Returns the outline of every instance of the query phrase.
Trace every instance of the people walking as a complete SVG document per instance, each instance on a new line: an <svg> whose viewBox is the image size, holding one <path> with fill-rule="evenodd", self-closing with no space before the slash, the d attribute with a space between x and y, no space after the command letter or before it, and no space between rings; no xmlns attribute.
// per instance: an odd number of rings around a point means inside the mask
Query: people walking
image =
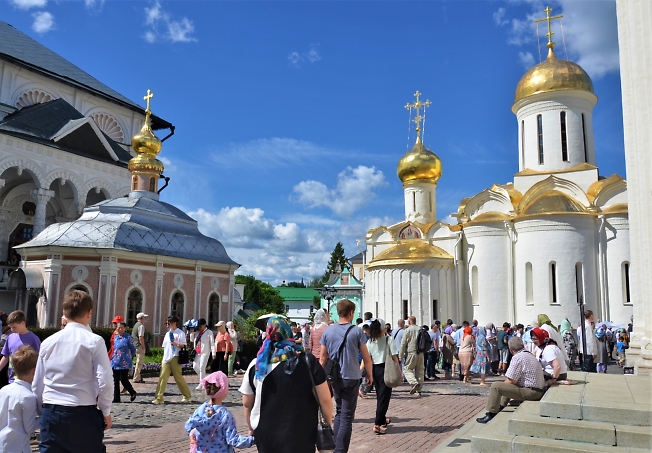
<svg viewBox="0 0 652 453"><path fill-rule="evenodd" d="M323 334L328 327L329 315L324 309L320 309L315 312L313 320L313 325L310 330L310 334L308 338L309 350L312 355L319 361L320 359L321 346L320 341Z"/></svg>
<svg viewBox="0 0 652 453"><path fill-rule="evenodd" d="M486 331L485 327L478 327L477 331L478 333L475 342L475 358L470 371L476 374L480 374L480 386L486 386L485 382L487 370L490 366L487 357L487 352L488 344L486 340Z"/></svg>
<svg viewBox="0 0 652 453"><path fill-rule="evenodd" d="M37 352L40 350L41 342L39 338L32 332L27 329L24 311L18 310L9 314L7 321L12 333L7 338L2 350L2 359L0 359L0 369L3 369L8 363L8 383L13 382L15 375L13 368L11 357L21 346L27 345L33 347Z"/></svg>
<svg viewBox="0 0 652 453"><path fill-rule="evenodd" d="M228 357L228 376L234 376L234 365L236 358L236 352L238 349L238 342L240 337L236 329L235 324L231 321L226 322L226 328L230 338L232 349L231 347L231 352Z"/></svg>
<svg viewBox="0 0 652 453"><path fill-rule="evenodd" d="M470 370L475 357L474 348L475 340L473 336L473 329L469 326L465 326L463 332L461 346L459 350L459 356L461 371L464 382L471 383L472 379L472 375Z"/></svg>
<svg viewBox="0 0 652 453"><path fill-rule="evenodd" d="M114 390L113 403L120 403L120 382L130 395L131 403L136 399L137 394L128 378L128 373L133 365L133 358L136 353L136 347L132 336L126 332L126 323L120 322L117 327L114 339L114 348L113 355L111 359L111 365L113 370Z"/></svg>
<svg viewBox="0 0 652 453"><path fill-rule="evenodd" d="M404 375L411 386L410 394L416 394L420 397L424 379L424 365L423 354L417 351L417 337L420 330L415 316L408 317L408 327L405 331L401 344L399 355L405 357Z"/></svg>
<svg viewBox="0 0 652 453"><path fill-rule="evenodd" d="M196 354L193 363L193 368L199 377L200 382L196 388L196 390L201 390L202 388L201 380L205 377L209 357L215 358L215 346L212 332L207 327L207 321L203 318L198 319L198 331L194 342L194 346Z"/></svg>
<svg viewBox="0 0 652 453"><path fill-rule="evenodd" d="M136 362L134 371L133 380L136 383L145 383L141 376L141 372L144 364L147 346L146 341L146 330L144 325L145 319L149 316L141 311L136 317L137 321L132 330L132 335L136 349Z"/></svg>
<svg viewBox="0 0 652 453"><path fill-rule="evenodd" d="M178 328L179 318L173 315L167 318L166 325L169 331L165 334L162 345L164 352L161 370L155 394L155 399L151 402L154 404L164 404L164 394L170 375L174 377L175 382L183 396L181 403L191 402L191 392L182 374L182 367L178 362L179 350L187 345L186 335L182 330Z"/></svg>
<svg viewBox="0 0 652 453"><path fill-rule="evenodd" d="M218 331L215 336L215 354L211 364L211 372L221 371L226 375L228 372L228 359L230 354L233 353L233 347L229 333L227 331L225 321L219 321L215 326L217 327Z"/></svg>
<svg viewBox="0 0 652 453"><path fill-rule="evenodd" d="M442 354L442 365L444 372L444 379L452 379L452 374L453 368L454 356L456 349L456 345L455 341L452 336L448 333L444 333L442 340L442 344L441 348Z"/></svg>

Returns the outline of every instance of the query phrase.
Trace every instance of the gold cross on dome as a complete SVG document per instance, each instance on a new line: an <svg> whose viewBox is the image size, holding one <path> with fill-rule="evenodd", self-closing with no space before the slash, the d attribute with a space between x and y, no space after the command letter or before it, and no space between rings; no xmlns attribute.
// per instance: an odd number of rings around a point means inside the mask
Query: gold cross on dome
<svg viewBox="0 0 652 453"><path fill-rule="evenodd" d="M142 99L146 100L146 112L147 112L151 113L150 106L150 99L154 97L154 95L149 88L147 91L147 95Z"/></svg>
<svg viewBox="0 0 652 453"><path fill-rule="evenodd" d="M425 119L425 112L426 108L432 104L430 100L422 101L420 99L422 93L417 90L414 95L416 97L416 101L412 104L408 103L404 107L409 110L416 109L416 116L412 121L416 124L417 142L421 142L421 136L423 120ZM423 117L421 114L422 110L423 108Z"/></svg>
<svg viewBox="0 0 652 453"><path fill-rule="evenodd" d="M552 37L554 34L551 29L551 21L557 19L561 19L564 15L551 16L552 9L549 5L543 10L546 14L546 18L543 18L534 20L535 23L547 21L548 32L546 35L548 38L547 48L552 49L556 44L552 41Z"/></svg>

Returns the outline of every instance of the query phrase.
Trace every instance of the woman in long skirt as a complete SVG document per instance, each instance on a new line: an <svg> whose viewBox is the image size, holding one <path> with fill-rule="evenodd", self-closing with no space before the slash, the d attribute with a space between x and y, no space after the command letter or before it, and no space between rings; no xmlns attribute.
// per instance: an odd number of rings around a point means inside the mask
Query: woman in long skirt
<svg viewBox="0 0 652 453"><path fill-rule="evenodd" d="M490 366L487 360L487 344L485 331L485 327L478 327L478 335L475 342L476 348L475 360L471 368L471 371L476 374L480 374L480 386L486 386L485 380L486 376L486 369Z"/></svg>
<svg viewBox="0 0 652 453"><path fill-rule="evenodd" d="M464 382L471 383L471 374L470 369L474 359L473 348L474 350L474 339L472 329L470 326L465 327L461 346L458 353L461 367L461 373L464 377Z"/></svg>

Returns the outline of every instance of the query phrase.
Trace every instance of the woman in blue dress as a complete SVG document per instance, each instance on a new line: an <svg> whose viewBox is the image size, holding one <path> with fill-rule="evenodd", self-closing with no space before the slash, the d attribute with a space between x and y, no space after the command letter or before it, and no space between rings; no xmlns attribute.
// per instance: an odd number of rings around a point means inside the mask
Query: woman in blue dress
<svg viewBox="0 0 652 453"><path fill-rule="evenodd" d="M480 374L480 386L486 386L485 380L486 376L486 368L491 365L487 358L488 343L486 339L486 329L483 327L478 327L478 335L476 341L476 354L474 362L471 368L472 373Z"/></svg>

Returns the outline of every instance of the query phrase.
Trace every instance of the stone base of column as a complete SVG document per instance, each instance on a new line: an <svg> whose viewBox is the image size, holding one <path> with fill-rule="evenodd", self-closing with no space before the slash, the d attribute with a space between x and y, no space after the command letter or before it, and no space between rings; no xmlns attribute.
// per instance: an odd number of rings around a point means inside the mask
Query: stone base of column
<svg viewBox="0 0 652 453"><path fill-rule="evenodd" d="M634 366L634 370L635 374L644 376L648 376L652 377L652 338L647 338L649 337L645 336L640 339L640 347L639 352L640 354L636 360Z"/></svg>

